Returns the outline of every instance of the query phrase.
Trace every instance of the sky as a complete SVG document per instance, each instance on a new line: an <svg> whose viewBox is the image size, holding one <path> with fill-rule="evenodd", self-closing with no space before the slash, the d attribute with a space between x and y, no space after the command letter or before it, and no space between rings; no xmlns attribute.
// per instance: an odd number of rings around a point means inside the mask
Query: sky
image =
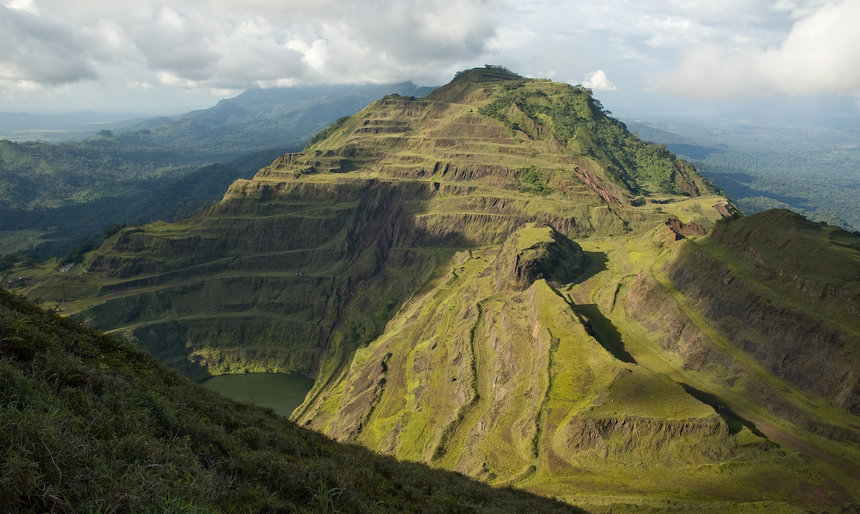
<svg viewBox="0 0 860 514"><path fill-rule="evenodd" d="M860 116L860 0L362 0L171 0L0 0L0 112L64 112L85 111L173 114L211 106L250 87L280 87L326 83L384 83L410 80L419 85L443 85L459 70L486 64L502 65L522 75L590 86L606 107L616 112L680 114L782 110Z"/></svg>

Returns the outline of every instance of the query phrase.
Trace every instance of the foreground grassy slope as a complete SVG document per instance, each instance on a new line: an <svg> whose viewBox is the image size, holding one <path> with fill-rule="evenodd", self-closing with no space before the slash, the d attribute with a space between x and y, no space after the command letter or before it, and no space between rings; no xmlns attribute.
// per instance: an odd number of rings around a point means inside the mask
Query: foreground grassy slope
<svg viewBox="0 0 860 514"><path fill-rule="evenodd" d="M0 289L0 501L4 510L27 512L134 511L188 512L197 511L390 512L574 512L573 507L508 489L494 489L454 473L431 469L419 464L401 463L357 447L341 445L274 415L270 410L237 404L183 378L140 349L44 311L15 295Z"/></svg>

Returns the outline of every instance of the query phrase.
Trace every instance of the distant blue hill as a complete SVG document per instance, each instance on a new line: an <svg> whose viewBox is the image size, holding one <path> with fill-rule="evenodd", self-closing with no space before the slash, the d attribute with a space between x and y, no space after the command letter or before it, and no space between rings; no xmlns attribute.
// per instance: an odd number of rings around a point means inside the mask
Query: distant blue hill
<svg viewBox="0 0 860 514"><path fill-rule="evenodd" d="M417 86L410 82L395 84L345 85L327 85L269 89L250 89L233 98L222 100L212 108L194 111L174 118L159 118L144 120L123 129L117 136L118 140L134 144L142 143L170 148L184 148L196 155L220 158L225 155L234 156L236 152L251 152L275 147L300 146L316 133L340 117L353 114L372 101L388 94L424 97L434 88Z"/></svg>

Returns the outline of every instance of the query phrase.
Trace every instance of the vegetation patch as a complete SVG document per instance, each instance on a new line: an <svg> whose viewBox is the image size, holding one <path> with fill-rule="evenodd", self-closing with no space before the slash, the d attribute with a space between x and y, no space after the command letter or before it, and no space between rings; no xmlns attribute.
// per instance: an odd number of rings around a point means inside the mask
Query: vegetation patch
<svg viewBox="0 0 860 514"><path fill-rule="evenodd" d="M517 178L521 183L520 192L545 196L555 191L550 185L548 185L544 174L537 168L533 166L528 169L518 174Z"/></svg>
<svg viewBox="0 0 860 514"><path fill-rule="evenodd" d="M594 99L588 89L578 86L548 84L523 81L508 81L497 86L492 100L478 110L483 115L497 120L513 131L524 130L514 113L521 113L534 123L539 124L550 131L560 143L597 160L614 180L634 194L646 191L680 194L690 193L679 185L677 174L692 177L694 173L692 166L675 158L664 146L642 141L629 132L624 124L610 115L598 100ZM696 186L703 191L714 191L711 186L699 179Z"/></svg>

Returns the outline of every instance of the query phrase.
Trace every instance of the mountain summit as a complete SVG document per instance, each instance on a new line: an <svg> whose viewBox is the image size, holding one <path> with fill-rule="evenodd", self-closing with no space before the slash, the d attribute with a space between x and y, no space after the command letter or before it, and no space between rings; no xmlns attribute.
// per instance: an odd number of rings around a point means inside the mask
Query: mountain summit
<svg viewBox="0 0 860 514"><path fill-rule="evenodd" d="M858 501L857 396L858 343L857 298L852 288L836 288L794 259L769 259L803 232L809 253L825 247L833 258L856 270L860 252L836 229L780 220L787 229L765 237L773 214L739 219L733 206L689 165L660 146L641 141L607 113L587 88L518 76L502 68L467 70L423 99L390 94L324 130L301 152L283 155L249 180L236 180L219 203L193 219L122 229L89 255L82 269L52 274L27 291L96 327L125 335L192 377L248 371L292 371L314 376L316 384L292 419L342 441L355 442L384 453L458 471L496 485L511 485L597 509L622 504L722 509L725 501L779 508L823 508ZM817 360L796 358L802 342L781 348L779 326L787 319L800 320ZM785 276L803 293L785 290ZM813 377L834 374L822 387Z"/></svg>

